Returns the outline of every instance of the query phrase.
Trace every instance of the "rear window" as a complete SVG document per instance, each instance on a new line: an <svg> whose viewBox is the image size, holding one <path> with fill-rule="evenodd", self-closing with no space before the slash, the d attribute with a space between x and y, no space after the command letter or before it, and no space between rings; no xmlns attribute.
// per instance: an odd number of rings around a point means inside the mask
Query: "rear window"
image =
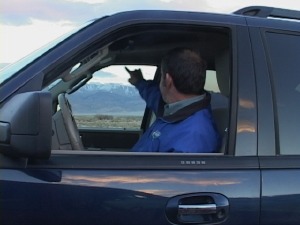
<svg viewBox="0 0 300 225"><path fill-rule="evenodd" d="M287 155L295 154L300 155L300 87L300 68L299 64L300 60L300 35L267 32L266 35L268 46L270 68L272 76L271 79L273 83L275 111L277 120L275 120L277 148L279 146L280 154Z"/></svg>

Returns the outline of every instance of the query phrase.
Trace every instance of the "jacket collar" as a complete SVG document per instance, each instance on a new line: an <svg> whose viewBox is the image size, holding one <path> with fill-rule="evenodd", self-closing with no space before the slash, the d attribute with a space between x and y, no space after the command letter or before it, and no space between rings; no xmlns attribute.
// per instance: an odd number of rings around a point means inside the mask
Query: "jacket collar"
<svg viewBox="0 0 300 225"><path fill-rule="evenodd" d="M164 116L163 117L164 106L165 102L161 99L157 116L161 118L163 120L170 123L173 123L181 121L187 118L196 112L202 109L207 108L210 104L211 97L209 93L207 92L206 91L205 97L201 100L193 103L179 110L173 114L172 115Z"/></svg>

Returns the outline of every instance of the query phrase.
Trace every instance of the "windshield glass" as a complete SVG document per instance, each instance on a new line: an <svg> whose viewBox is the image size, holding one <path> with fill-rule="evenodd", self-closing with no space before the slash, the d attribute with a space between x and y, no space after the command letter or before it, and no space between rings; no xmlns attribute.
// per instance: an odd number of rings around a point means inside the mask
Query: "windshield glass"
<svg viewBox="0 0 300 225"><path fill-rule="evenodd" d="M33 52L27 56L16 62L4 68L0 71L0 85L5 81L12 77L14 74L39 57L65 39L78 31L84 27L85 27L95 21L93 20L86 23L71 31L52 41L41 48Z"/></svg>

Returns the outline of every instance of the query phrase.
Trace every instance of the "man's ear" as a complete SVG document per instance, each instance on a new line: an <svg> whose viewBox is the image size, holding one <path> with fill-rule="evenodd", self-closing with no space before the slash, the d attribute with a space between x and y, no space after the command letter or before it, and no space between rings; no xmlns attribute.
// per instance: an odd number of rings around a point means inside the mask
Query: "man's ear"
<svg viewBox="0 0 300 225"><path fill-rule="evenodd" d="M165 80L165 85L168 89L169 88L174 86L173 81L173 80L172 76L168 73L166 73Z"/></svg>

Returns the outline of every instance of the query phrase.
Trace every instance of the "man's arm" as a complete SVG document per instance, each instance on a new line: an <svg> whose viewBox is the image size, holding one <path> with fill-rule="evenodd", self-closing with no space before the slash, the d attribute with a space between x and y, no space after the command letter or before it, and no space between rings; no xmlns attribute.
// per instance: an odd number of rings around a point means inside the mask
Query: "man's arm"
<svg viewBox="0 0 300 225"><path fill-rule="evenodd" d="M142 73L140 69L131 71L126 66L125 68L128 73L129 73L130 77L128 81L138 89L140 95L145 101L148 108L152 109L157 114L159 102L161 98L160 90L159 89L159 85L155 82L151 80L146 81L143 77Z"/></svg>

